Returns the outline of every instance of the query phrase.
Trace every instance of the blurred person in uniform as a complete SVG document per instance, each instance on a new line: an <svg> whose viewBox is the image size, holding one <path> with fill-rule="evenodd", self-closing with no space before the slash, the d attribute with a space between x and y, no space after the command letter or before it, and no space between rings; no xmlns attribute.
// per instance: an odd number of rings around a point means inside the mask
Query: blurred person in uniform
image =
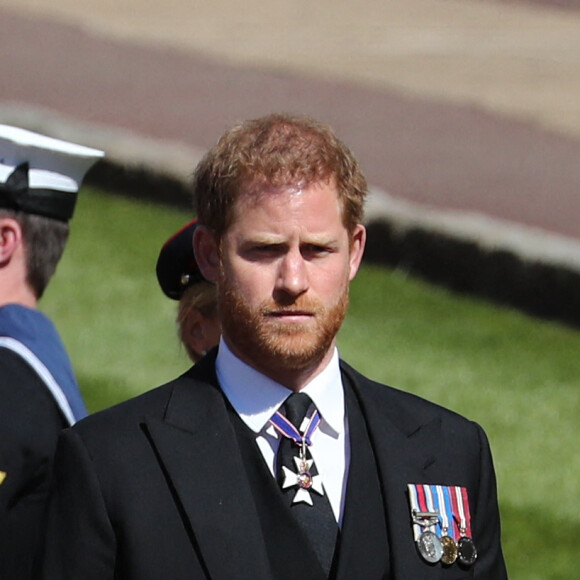
<svg viewBox="0 0 580 580"><path fill-rule="evenodd" d="M433 403L366 378L341 359L335 341L347 309L350 284L362 260L367 232L362 224L367 185L356 159L328 126L306 117L270 115L231 127L199 163L194 176L194 195L199 223L194 236L195 258L205 278L216 283L222 335L218 346L176 380L88 418L62 433L55 463L56 484L51 503L42 568L44 579L122 580L263 580L384 579L397 580L506 579L494 470L487 439L481 426Z"/></svg>
<svg viewBox="0 0 580 580"><path fill-rule="evenodd" d="M156 265L156 273L159 284L164 294L169 298L178 301L177 316L178 335L191 360L195 363L210 350L218 344L220 335L220 328L217 311L217 294L215 284L207 281L200 272L193 250L193 238L197 225L197 218L186 225L168 239L161 248Z"/></svg>
<svg viewBox="0 0 580 580"><path fill-rule="evenodd" d="M0 579L24 580L30 576L33 557L42 523L54 453L59 432L85 416L86 410L67 354L54 325L37 307L63 253L79 187L86 171L104 153L96 150L45 136L12 126L0 125Z"/></svg>

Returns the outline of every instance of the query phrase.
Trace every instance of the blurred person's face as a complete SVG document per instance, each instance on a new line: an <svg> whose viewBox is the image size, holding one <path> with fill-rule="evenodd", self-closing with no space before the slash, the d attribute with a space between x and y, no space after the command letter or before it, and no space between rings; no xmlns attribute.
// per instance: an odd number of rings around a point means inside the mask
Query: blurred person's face
<svg viewBox="0 0 580 580"><path fill-rule="evenodd" d="M218 316L207 316L203 315L204 332L202 350L202 354L204 354L210 350L219 343L221 332L221 328Z"/></svg>
<svg viewBox="0 0 580 580"><path fill-rule="evenodd" d="M351 238L342 222L340 205L334 185L323 183L301 189L268 190L256 196L244 195L237 202L234 222L222 239L219 275L219 307L224 337L231 350L247 363L290 388L300 388L300 377L312 376L326 365L331 356L336 336L346 313L349 283L357 272L363 253L365 238L364 226L358 225Z"/></svg>
<svg viewBox="0 0 580 580"><path fill-rule="evenodd" d="M193 308L188 313L187 317L181 322L180 335L183 342L192 361L196 362L219 343L221 331L218 315L205 315L198 308Z"/></svg>

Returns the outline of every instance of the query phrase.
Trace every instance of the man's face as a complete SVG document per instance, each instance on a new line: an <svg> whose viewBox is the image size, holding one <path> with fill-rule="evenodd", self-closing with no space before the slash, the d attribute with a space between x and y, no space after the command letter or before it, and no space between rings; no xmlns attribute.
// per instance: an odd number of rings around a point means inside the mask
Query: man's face
<svg viewBox="0 0 580 580"><path fill-rule="evenodd" d="M334 184L321 183L298 190L287 189L267 190L256 196L243 195L237 203L233 224L222 239L219 281L219 305L224 337L232 351L243 360L272 378L288 386L288 376L312 376L325 366L331 355L336 335L344 318L348 302L348 287L358 268L364 246L365 234L363 226L358 226L351 240L342 222L340 206Z"/></svg>

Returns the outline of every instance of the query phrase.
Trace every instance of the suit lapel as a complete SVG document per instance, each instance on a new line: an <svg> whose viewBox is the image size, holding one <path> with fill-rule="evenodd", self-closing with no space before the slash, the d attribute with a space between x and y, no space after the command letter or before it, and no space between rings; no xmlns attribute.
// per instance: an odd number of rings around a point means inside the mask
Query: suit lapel
<svg viewBox="0 0 580 580"><path fill-rule="evenodd" d="M393 389L372 382L360 375L343 362L344 373L349 377L367 424L369 435L376 459L385 507L391 558L391 571L393 580L408 578L436 578L440 576L441 568L428 566L418 554L413 539L407 490L407 483L425 483L431 480L431 472L436 464L437 444L440 440L440 421L428 409L423 412L419 404L416 411L411 414L403 407Z"/></svg>
<svg viewBox="0 0 580 580"><path fill-rule="evenodd" d="M180 509L187 530L209 577L215 580L237 578L266 579L270 577L264 540L251 491L245 473L233 428L229 420L225 402L215 378L213 360L205 361L178 380L167 408L164 420L149 418L146 423L149 436Z"/></svg>
<svg viewBox="0 0 580 580"><path fill-rule="evenodd" d="M384 514L382 497L374 453L368 437L366 425L358 403L352 389L343 377L348 420L351 451L342 530L339 541L336 580L348 580L354 578L382 578L389 569L389 545Z"/></svg>

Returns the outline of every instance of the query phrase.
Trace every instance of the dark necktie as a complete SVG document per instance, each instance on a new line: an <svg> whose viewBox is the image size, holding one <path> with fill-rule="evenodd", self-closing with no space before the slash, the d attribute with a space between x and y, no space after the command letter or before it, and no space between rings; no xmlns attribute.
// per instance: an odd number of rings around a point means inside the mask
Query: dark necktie
<svg viewBox="0 0 580 580"><path fill-rule="evenodd" d="M313 463L306 473L295 479L303 482L292 485L288 485L287 477L288 471L282 469L282 465L292 472L289 480L301 471L296 462L295 457L300 457L301 446L288 437L281 437L277 458L277 470L279 482L283 487L282 491L294 516L305 532L327 576L330 572L338 534L338 526L328 499L325 493L321 495L315 489L320 489L319 485L310 486L311 478L318 476L317 468ZM311 399L305 393L293 393L287 399L282 407L287 418L299 431L307 411L311 404ZM295 502L297 491L304 495L307 491L312 501L312 505L304 501ZM310 452L306 449L306 460L312 460Z"/></svg>

